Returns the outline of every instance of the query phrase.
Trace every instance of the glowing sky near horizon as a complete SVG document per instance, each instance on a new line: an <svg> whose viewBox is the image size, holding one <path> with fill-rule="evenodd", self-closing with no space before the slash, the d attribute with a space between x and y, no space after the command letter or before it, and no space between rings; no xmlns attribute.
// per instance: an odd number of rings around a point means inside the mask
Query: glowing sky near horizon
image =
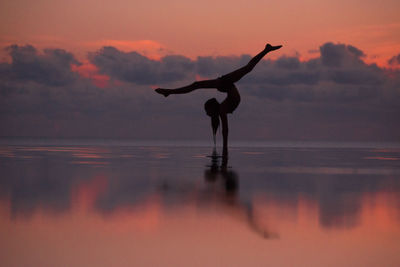
<svg viewBox="0 0 400 267"><path fill-rule="evenodd" d="M400 50L400 19L398 15L400 2L396 0L368 1L351 0L323 1L312 0L292 1L267 1L221 0L187 1L181 0L163 1L159 0L139 1L115 0L111 1L83 0L42 0L35 1L21 0L6 0L0 2L0 45L4 47L14 43L22 45L29 43L38 47L54 47L66 49L83 58L87 51L92 51L104 45L111 45L124 50L137 50L153 58L165 54L179 54L191 57L202 55L236 55L245 53L252 54L267 42L284 44L285 50L280 54L293 55L299 54L301 58L313 57L313 51L318 51L319 46L326 42L344 43L356 46L367 54L367 61L383 64L391 57L398 54Z"/></svg>

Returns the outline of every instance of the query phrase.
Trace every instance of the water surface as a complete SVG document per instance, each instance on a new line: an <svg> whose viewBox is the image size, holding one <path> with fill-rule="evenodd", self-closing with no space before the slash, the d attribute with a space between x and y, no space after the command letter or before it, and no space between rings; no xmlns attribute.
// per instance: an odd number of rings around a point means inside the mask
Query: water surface
<svg viewBox="0 0 400 267"><path fill-rule="evenodd" d="M242 144L231 149L227 166L223 166L222 158L213 157L212 148L203 146L151 144L103 143L47 143L17 142L0 144L0 258L3 266L267 266L400 266L400 147L387 145L303 144L268 145L262 146Z"/></svg>

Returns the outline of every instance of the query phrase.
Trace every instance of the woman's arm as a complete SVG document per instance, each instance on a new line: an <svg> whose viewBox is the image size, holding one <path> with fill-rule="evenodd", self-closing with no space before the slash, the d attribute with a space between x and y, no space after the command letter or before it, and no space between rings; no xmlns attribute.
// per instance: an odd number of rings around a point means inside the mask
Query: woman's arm
<svg viewBox="0 0 400 267"><path fill-rule="evenodd" d="M215 88L219 87L220 83L220 80L216 79L212 79L214 80L209 80L197 81L187 86L182 87L174 89L167 89L159 88L155 90L156 92L165 96L166 97L170 94L185 94L201 88Z"/></svg>
<svg viewBox="0 0 400 267"><path fill-rule="evenodd" d="M221 112L220 115L221 120L222 124L222 128L223 142L223 157L227 157L228 155L228 122L227 115L225 112Z"/></svg>

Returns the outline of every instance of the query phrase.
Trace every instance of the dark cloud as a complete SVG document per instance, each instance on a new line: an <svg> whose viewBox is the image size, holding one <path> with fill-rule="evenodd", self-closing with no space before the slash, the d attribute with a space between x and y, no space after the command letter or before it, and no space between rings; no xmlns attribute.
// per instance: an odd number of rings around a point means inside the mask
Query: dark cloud
<svg viewBox="0 0 400 267"><path fill-rule="evenodd" d="M299 59L296 57L285 57L285 56L280 58L275 61L275 65L279 68L294 70L299 69L301 64L300 63Z"/></svg>
<svg viewBox="0 0 400 267"><path fill-rule="evenodd" d="M214 78L211 76L221 76L227 73L248 63L251 58L249 55L243 55L239 57L232 57L234 56L226 57L221 56L217 57L198 57L196 61L196 69L197 73L203 76Z"/></svg>
<svg viewBox="0 0 400 267"><path fill-rule="evenodd" d="M192 82L195 76L214 78L229 72L246 64L251 59L249 55L222 57L199 57L193 60L177 55L167 56L156 62L135 52L126 53L112 47L106 47L89 55L89 60L112 79L106 88L98 88L89 80L71 71L70 65L78 63L71 54L63 50L46 50L41 54L32 46L12 46L7 49L11 56L11 63L0 63L0 136L108 137L113 138L174 139L207 139L210 133L208 117L204 115L203 104L208 98L216 96L221 101L225 95L212 90L200 90L188 95L171 96L166 99L155 93L149 86L154 85L169 87L182 86ZM400 112L400 71L384 69L373 64L366 64L363 60L364 52L350 45L327 43L320 47L321 56L304 62L295 57L282 56L276 60L262 60L254 70L237 84L243 100L230 121L231 137L235 139L346 140L399 140L400 130L398 119Z"/></svg>
<svg viewBox="0 0 400 267"><path fill-rule="evenodd" d="M135 52L123 52L113 47L103 47L99 52L89 54L89 60L99 68L100 72L116 79L141 85L150 85L160 83L179 81L183 80L188 74L193 72L194 63L189 59L183 56L167 56L162 58L161 61L152 60Z"/></svg>
<svg viewBox="0 0 400 267"><path fill-rule="evenodd" d="M273 62L263 61L252 74L245 78L240 82L245 86L250 87L250 91L257 96L279 100L288 99L301 102L305 101L309 102L322 101L326 102L339 101L347 101L352 100L359 103L364 102L368 98L371 100L375 98L382 99L393 102L400 97L400 92L397 90L398 86L398 78L391 78L387 75L386 70L374 65L367 64L360 59L365 55L362 51L352 46L328 43L321 46L321 54L320 58L312 59L301 63L298 58L288 57L282 57ZM400 77L399 73L395 72L393 77Z"/></svg>
<svg viewBox="0 0 400 267"><path fill-rule="evenodd" d="M398 56L393 56L392 58L388 60L388 63L391 65L400 65L400 54L396 55Z"/></svg>
<svg viewBox="0 0 400 267"><path fill-rule="evenodd" d="M340 44L326 43L320 47L321 60L324 65L331 67L340 67L346 64L356 64L361 62L361 57L366 55L360 50L350 45Z"/></svg>
<svg viewBox="0 0 400 267"><path fill-rule="evenodd" d="M13 45L6 48L10 54L12 62L10 64L6 63L2 63L0 66L0 80L12 80L25 82L28 81L33 81L48 86L60 86L69 84L78 76L73 72L71 70L71 64L79 64L72 54L61 49L45 49L41 54L32 46L28 45L24 46Z"/></svg>

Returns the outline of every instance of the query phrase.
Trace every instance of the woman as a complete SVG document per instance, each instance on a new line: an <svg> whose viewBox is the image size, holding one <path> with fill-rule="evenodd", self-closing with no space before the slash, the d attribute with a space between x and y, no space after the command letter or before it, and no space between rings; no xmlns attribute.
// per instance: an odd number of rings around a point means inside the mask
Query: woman
<svg viewBox="0 0 400 267"><path fill-rule="evenodd" d="M251 59L247 65L228 74L222 76L216 79L210 80L197 81L187 86L175 89L167 89L159 88L154 91L167 97L171 94L185 94L201 88L215 88L221 92L227 93L227 96L221 104L214 98L208 100L204 105L207 115L211 117L211 121L215 144L215 137L219 124L219 118L221 118L223 139L223 155L227 157L228 127L227 114L232 113L236 109L240 102L240 95L234 83L238 81L253 69L258 62L269 52L276 50L282 47L281 45L277 46L272 46L267 44L264 50Z"/></svg>

